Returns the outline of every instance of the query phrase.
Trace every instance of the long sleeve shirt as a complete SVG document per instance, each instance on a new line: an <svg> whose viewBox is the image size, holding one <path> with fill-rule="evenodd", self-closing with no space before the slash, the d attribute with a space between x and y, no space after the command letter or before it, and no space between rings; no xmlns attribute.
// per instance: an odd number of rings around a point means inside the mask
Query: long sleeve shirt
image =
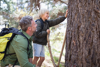
<svg viewBox="0 0 100 67"><path fill-rule="evenodd" d="M14 53L16 54L6 56L1 62L1 67L5 67L6 65L11 64L13 65L17 59L19 61L15 64L18 65L20 65L22 67L35 67L35 65L34 65L31 63L30 63L28 59L31 58L33 58L33 54L32 45L32 37L27 34L26 32L22 31L23 34L28 38L29 42L29 49L27 52L28 43L27 39L21 35L17 35L15 36L10 44L10 45L7 49L7 53L6 51L7 54Z"/></svg>

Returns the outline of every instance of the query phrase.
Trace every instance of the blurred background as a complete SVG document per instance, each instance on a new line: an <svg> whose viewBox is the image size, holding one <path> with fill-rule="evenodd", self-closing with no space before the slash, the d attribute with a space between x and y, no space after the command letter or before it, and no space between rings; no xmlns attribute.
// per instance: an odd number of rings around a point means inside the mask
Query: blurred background
<svg viewBox="0 0 100 67"><path fill-rule="evenodd" d="M39 9L45 8L49 10L50 14L49 20L50 19L54 19L60 16L64 16L66 11L68 7L68 0L0 0L0 32L2 28L7 27L14 27L20 29L19 24L20 23L18 23L20 19L24 16L29 15L33 17L35 21L35 18L34 18L36 15ZM67 19L61 23L60 24L50 28L51 31L50 36L50 41L51 49L53 54L53 58L54 58L56 65L58 62L58 61L60 54L63 42L63 41L65 34L67 23ZM46 58L42 66L43 67L53 67L50 57L50 54L48 49L46 45L45 50ZM63 67L64 66L65 58L65 49L64 49L62 58L61 59L60 67Z"/></svg>

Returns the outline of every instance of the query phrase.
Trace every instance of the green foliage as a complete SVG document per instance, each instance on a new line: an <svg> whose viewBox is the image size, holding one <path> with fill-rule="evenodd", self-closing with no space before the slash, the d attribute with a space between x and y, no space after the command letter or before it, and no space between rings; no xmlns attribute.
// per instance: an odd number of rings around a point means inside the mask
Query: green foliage
<svg viewBox="0 0 100 67"><path fill-rule="evenodd" d="M5 22L9 23L10 28L11 27L15 27L18 28L18 23L20 14L23 14L21 10L24 10L24 12L28 13L28 11L25 11L28 9L24 9L24 5L29 2L25 1L27 0L16 0L18 1L10 0L3 0L1 1L0 2L0 16L3 16L3 18L2 22L7 23ZM1 25L1 21L0 23ZM2 5L3 5L3 6L2 7ZM7 21L4 21L5 20Z"/></svg>
<svg viewBox="0 0 100 67"><path fill-rule="evenodd" d="M54 56L54 61L57 63L59 59L58 57Z"/></svg>
<svg viewBox="0 0 100 67"><path fill-rule="evenodd" d="M51 55L50 54L48 48L49 47L45 47L45 53L47 57Z"/></svg>
<svg viewBox="0 0 100 67"><path fill-rule="evenodd" d="M15 3L11 0L2 0L1 2L0 0L0 5L1 3L0 8L1 10L6 12L10 13L14 11L13 5L15 5ZM6 6L1 6L4 5Z"/></svg>

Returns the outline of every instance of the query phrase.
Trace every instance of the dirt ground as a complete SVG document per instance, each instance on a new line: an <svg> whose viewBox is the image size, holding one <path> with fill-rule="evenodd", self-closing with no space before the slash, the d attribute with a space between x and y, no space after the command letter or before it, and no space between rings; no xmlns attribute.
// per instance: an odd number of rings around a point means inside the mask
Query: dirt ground
<svg viewBox="0 0 100 67"><path fill-rule="evenodd" d="M53 67L53 65L45 60L42 65L42 67ZM5 66L8 67L12 67L10 64L9 66ZM15 67L22 67L20 66L16 66L18 65L14 66ZM1 66L0 65L0 67L1 67Z"/></svg>
<svg viewBox="0 0 100 67"><path fill-rule="evenodd" d="M45 59L45 60L42 65L41 67L53 67L53 65L50 59ZM63 64L62 62L61 63L63 66L60 67L64 67L64 62ZM15 65L17 66L13 66L16 67L21 67L19 66ZM9 67L13 67L11 66L6 66ZM1 66L0 65L0 67L1 67Z"/></svg>

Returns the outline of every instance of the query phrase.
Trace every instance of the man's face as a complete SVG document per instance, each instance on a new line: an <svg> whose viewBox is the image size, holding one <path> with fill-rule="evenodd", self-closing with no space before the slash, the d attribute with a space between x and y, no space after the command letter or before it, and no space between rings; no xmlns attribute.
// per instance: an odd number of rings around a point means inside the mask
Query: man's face
<svg viewBox="0 0 100 67"><path fill-rule="evenodd" d="M34 20L33 21L32 19L31 24L32 22L31 31L34 33L36 30L37 25Z"/></svg>

